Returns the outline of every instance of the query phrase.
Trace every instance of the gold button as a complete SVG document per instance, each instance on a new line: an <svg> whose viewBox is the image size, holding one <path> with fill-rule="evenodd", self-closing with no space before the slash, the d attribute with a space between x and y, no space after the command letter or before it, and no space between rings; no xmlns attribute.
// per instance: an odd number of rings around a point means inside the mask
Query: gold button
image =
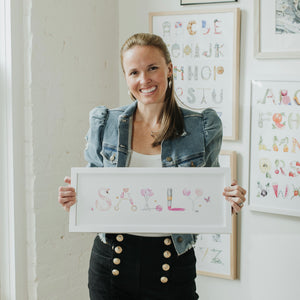
<svg viewBox="0 0 300 300"><path fill-rule="evenodd" d="M183 238L184 237L180 236L177 238L177 240L179 243L183 242Z"/></svg>
<svg viewBox="0 0 300 300"><path fill-rule="evenodd" d="M124 239L123 235L119 234L121 235L117 235L116 238L116 239L118 242L122 242Z"/></svg>
<svg viewBox="0 0 300 300"><path fill-rule="evenodd" d="M112 273L114 276L118 276L119 274L119 270L115 269L114 270L113 268Z"/></svg>
<svg viewBox="0 0 300 300"><path fill-rule="evenodd" d="M166 259L167 258L171 257L171 252L167 250L168 251L164 251L163 255Z"/></svg>
<svg viewBox="0 0 300 300"><path fill-rule="evenodd" d="M121 261L119 258L115 258L114 257L113 262L115 265L119 265Z"/></svg>
<svg viewBox="0 0 300 300"><path fill-rule="evenodd" d="M168 282L168 278L164 276L160 278L160 281L163 283L167 283Z"/></svg>
<svg viewBox="0 0 300 300"><path fill-rule="evenodd" d="M115 248L115 252L118 254L122 253L123 250L122 247L118 246L116 247Z"/></svg>
<svg viewBox="0 0 300 300"><path fill-rule="evenodd" d="M166 159L169 163L170 161L171 163L172 159L171 157L167 157Z"/></svg>
<svg viewBox="0 0 300 300"><path fill-rule="evenodd" d="M170 265L168 264L164 264L163 263L162 268L164 271L168 271L170 269Z"/></svg>
<svg viewBox="0 0 300 300"><path fill-rule="evenodd" d="M171 245L172 242L170 238L165 238L164 240L164 244L168 246Z"/></svg>
<svg viewBox="0 0 300 300"><path fill-rule="evenodd" d="M110 161L114 161L115 159L115 155L114 153L111 157L110 155Z"/></svg>

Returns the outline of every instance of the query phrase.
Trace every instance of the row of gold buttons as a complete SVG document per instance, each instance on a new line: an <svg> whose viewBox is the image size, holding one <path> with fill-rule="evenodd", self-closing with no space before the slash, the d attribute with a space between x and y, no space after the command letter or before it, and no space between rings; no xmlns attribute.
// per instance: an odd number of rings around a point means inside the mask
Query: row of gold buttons
<svg viewBox="0 0 300 300"><path fill-rule="evenodd" d="M170 270L170 265L166 263L165 262L162 266L163 271L167 271L166 272ZM163 256L168 259L169 258L171 257L171 252L168 250L167 250L163 252ZM170 238L166 238L164 239L164 243L166 246L170 246L172 243L171 239ZM160 279L161 282L165 284L166 283L168 282L168 277L164 276L163 275Z"/></svg>
<svg viewBox="0 0 300 300"><path fill-rule="evenodd" d="M114 247L113 245L113 248L115 252L115 253L120 254L124 251L123 250L121 246L118 246ZM116 266L120 264L121 263L121 259L117 257L115 257L114 259L113 257L113 262ZM116 236L116 240L119 242L122 242L124 240L124 236L120 234ZM112 273L114 276L118 276L120 273L118 269L114 268L112 271Z"/></svg>

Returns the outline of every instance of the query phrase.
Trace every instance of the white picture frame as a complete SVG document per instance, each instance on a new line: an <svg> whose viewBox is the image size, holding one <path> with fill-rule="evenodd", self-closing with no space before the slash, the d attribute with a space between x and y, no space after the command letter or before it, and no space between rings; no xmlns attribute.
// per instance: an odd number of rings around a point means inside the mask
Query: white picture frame
<svg viewBox="0 0 300 300"><path fill-rule="evenodd" d="M250 209L263 212L296 216L300 216L300 120L300 81L280 81L252 80L251 85L251 151L249 205Z"/></svg>
<svg viewBox="0 0 300 300"><path fill-rule="evenodd" d="M197 233L201 232L210 233L218 232L225 233L230 233L232 229L231 224L231 207L222 195L224 187L230 185L230 168L72 168L71 182L76 191L77 197L77 203L70 209L69 230L73 232L147 233Z"/></svg>
<svg viewBox="0 0 300 300"><path fill-rule="evenodd" d="M225 8L223 9L205 9L196 11L166 12L159 12L149 13L149 27L151 32L162 37L169 49L173 66L174 89L180 105L196 111L202 110L208 107L215 109L222 121L223 125L223 140L238 140L239 84L240 28L240 8Z"/></svg>
<svg viewBox="0 0 300 300"><path fill-rule="evenodd" d="M221 3L230 2L236 2L239 0L181 0L180 3L182 5L187 5L204 4Z"/></svg>
<svg viewBox="0 0 300 300"><path fill-rule="evenodd" d="M292 17L289 13L285 13L279 4L280 4L279 0L258 0L254 0L254 54L257 59L281 59L288 58L292 59L296 58L300 58L300 23L293 23ZM295 9L291 3L286 0L280 0L282 2L286 1L284 8L292 12ZM297 33L287 32L292 30L297 31ZM299 13L298 11L300 19L300 10Z"/></svg>
<svg viewBox="0 0 300 300"><path fill-rule="evenodd" d="M232 218L232 234L199 234L195 245L196 265L197 274L207 276L233 280L237 278L237 215L233 213ZM222 150L219 155L220 167L230 167L231 171L231 180L236 179L236 169L237 171L236 160L237 155L235 151L226 151Z"/></svg>

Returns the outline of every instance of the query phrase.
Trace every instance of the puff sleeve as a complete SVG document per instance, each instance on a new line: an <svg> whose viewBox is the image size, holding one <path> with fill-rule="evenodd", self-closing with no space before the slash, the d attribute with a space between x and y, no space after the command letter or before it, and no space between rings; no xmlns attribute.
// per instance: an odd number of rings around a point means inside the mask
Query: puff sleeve
<svg viewBox="0 0 300 300"><path fill-rule="evenodd" d="M103 135L105 128L109 112L107 108L103 106L99 106L90 111L89 117L90 127L86 136L86 140L87 142L84 154L85 159L88 163L87 167L103 167L103 158L101 154L102 149L102 145Z"/></svg>
<svg viewBox="0 0 300 300"><path fill-rule="evenodd" d="M219 167L219 162L218 158L222 143L223 131L222 123L216 112L212 109L207 109L203 111L204 132L205 138L205 167Z"/></svg>

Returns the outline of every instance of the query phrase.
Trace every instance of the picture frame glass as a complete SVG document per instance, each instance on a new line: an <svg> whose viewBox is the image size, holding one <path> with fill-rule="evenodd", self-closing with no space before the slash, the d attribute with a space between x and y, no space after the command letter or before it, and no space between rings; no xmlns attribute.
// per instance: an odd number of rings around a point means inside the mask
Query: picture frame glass
<svg viewBox="0 0 300 300"><path fill-rule="evenodd" d="M300 4L294 3L288 0L256 0L256 4L255 17L256 15L255 26L259 25L258 32L254 33L259 40L258 52L263 54L264 53L271 55L276 54L284 56L287 58L291 55L298 55L300 58Z"/></svg>
<svg viewBox="0 0 300 300"><path fill-rule="evenodd" d="M251 113L251 148L250 181L250 208L258 211L296 216L300 216L300 120L300 81L268 81L252 80L251 96L252 100Z"/></svg>
<svg viewBox="0 0 300 300"><path fill-rule="evenodd" d="M72 168L72 182L77 192L77 201L70 213L70 230L88 232L136 232L183 233L214 232L231 232L230 206L222 195L223 189L230 183L230 170L226 168L127 168Z"/></svg>
<svg viewBox="0 0 300 300"><path fill-rule="evenodd" d="M198 4L206 4L215 3L232 2L237 2L237 0L181 0L181 5L185 5Z"/></svg>
<svg viewBox="0 0 300 300"><path fill-rule="evenodd" d="M150 13L150 32L161 36L169 49L173 66L174 90L179 100L179 104L192 110L202 110L208 107L215 109L222 121L223 127L223 136L224 140L236 140L238 133L238 88L239 84L238 80L239 66L239 10L235 9L228 9L226 10L214 10L190 13Z"/></svg>
<svg viewBox="0 0 300 300"><path fill-rule="evenodd" d="M199 234L195 246L196 264L197 274L201 275L224 278L233 280L236 279L237 269L236 261L237 245L237 222L236 215L232 215L232 234L221 234L217 233L209 234ZM232 181L236 176L236 152L232 151L221 151L219 157L220 167L231 167L231 175Z"/></svg>

